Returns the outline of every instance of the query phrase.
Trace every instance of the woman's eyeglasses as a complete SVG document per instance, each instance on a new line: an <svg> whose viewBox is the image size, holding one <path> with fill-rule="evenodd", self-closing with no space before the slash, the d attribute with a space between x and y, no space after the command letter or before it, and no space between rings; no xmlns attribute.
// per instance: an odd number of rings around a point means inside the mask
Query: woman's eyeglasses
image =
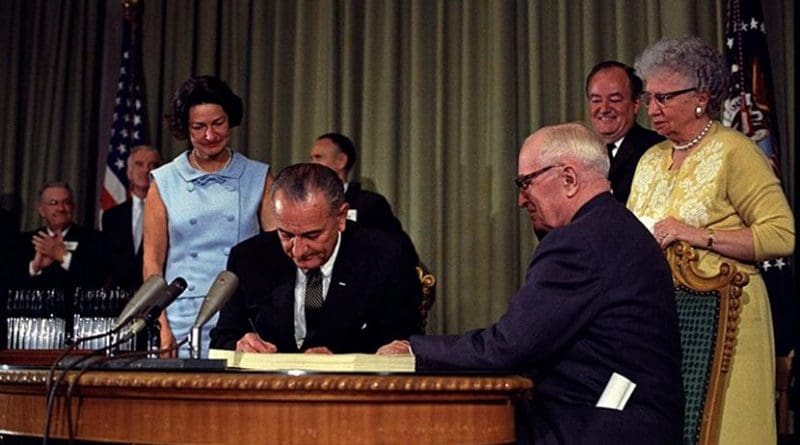
<svg viewBox="0 0 800 445"><path fill-rule="evenodd" d="M645 106L650 106L651 98L654 99L659 106L665 106L669 101L675 97L689 92L696 91L697 87L693 87L665 93L659 93L643 92L639 97L641 103Z"/></svg>

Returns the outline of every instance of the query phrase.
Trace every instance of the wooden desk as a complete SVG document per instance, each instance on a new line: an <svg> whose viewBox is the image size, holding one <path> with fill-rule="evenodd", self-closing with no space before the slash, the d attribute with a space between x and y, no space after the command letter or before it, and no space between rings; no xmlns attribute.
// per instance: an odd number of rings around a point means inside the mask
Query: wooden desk
<svg viewBox="0 0 800 445"><path fill-rule="evenodd" d="M516 376L497 376L320 374L293 376L283 374L230 372L211 373L119 371L91 371L80 377L80 394L71 401L77 439L157 444L322 444L479 444L512 443L515 439L513 398L527 395L532 386L531 380ZM31 369L0 369L0 433L42 436L47 371ZM64 396L59 398L52 417L51 437L65 438L68 434ZM70 374L67 381L74 381L76 374Z"/></svg>

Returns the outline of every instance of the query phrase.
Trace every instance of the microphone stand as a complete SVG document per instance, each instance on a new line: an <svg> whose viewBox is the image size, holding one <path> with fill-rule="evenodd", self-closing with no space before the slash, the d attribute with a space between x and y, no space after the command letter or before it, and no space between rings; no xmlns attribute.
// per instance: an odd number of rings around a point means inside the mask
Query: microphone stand
<svg viewBox="0 0 800 445"><path fill-rule="evenodd" d="M160 352L160 328L161 328L159 320L155 318L148 323L147 332L146 334L147 338L147 358L152 359L158 359Z"/></svg>
<svg viewBox="0 0 800 445"><path fill-rule="evenodd" d="M201 337L202 325L193 325L190 334L189 338L190 350L190 355L192 359L200 359L202 350L202 339Z"/></svg>

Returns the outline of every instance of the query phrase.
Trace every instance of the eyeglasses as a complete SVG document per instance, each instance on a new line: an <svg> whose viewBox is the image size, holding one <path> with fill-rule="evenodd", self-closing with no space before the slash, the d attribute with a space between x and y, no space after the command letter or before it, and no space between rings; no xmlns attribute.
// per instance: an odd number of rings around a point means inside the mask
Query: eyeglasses
<svg viewBox="0 0 800 445"><path fill-rule="evenodd" d="M552 164L525 175L520 176L514 179L515 184L520 190L524 190L528 188L528 187L535 178L545 173L551 169L555 167L560 166L560 164Z"/></svg>
<svg viewBox="0 0 800 445"><path fill-rule="evenodd" d="M655 99L656 103L660 106L665 106L669 101L675 97L689 92L695 91L698 89L695 87L664 93L659 93L643 92L639 97L643 105L648 106L650 105L651 99Z"/></svg>

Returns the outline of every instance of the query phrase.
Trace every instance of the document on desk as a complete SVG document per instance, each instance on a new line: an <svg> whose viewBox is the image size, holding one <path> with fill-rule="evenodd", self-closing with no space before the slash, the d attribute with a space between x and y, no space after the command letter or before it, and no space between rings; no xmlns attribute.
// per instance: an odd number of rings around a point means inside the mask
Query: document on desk
<svg viewBox="0 0 800 445"><path fill-rule="evenodd" d="M300 371L323 372L362 372L413 373L415 369L414 356L361 354L313 354L291 353L252 353L238 352L227 350L211 349L209 353L209 359L226 359L228 367L235 368L269 371Z"/></svg>

